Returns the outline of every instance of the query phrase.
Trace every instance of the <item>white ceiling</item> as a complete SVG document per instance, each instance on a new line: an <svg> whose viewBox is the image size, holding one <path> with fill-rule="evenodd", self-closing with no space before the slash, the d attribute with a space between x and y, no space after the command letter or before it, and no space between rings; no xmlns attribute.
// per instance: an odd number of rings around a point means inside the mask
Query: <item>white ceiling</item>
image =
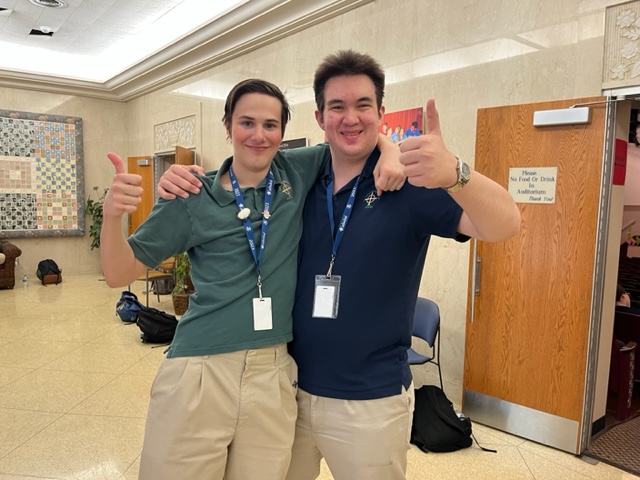
<svg viewBox="0 0 640 480"><path fill-rule="evenodd" d="M0 86L34 89L63 93L72 93L121 100L128 100L162 87L172 81L196 73L260 46L374 0L39 0L46 4L63 1L67 6L53 8L36 5L29 0L0 0ZM52 36L30 35L32 29L53 32Z"/></svg>

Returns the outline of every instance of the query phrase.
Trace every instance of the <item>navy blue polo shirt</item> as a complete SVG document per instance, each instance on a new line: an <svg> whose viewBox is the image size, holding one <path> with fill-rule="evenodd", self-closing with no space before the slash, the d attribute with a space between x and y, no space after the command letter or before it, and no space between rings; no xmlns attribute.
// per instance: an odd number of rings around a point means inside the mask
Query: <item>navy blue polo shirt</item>
<svg viewBox="0 0 640 480"><path fill-rule="evenodd" d="M372 173L380 153L377 148L368 159L363 170L352 213L337 254L332 274L342 276L337 318L312 318L315 276L327 273L331 256L333 240L328 214L327 187L333 176L330 161L308 195L304 211L303 232L300 244L298 278L294 311L293 340L289 345L289 351L298 364L298 380L300 388L314 395L343 399L362 400L380 398L398 394L412 382L406 351L410 347L413 315L427 249L432 235L465 241L469 238L458 234L456 230L462 213L460 206L442 189L427 189L406 184L399 192L386 192L378 198ZM333 196L333 223L338 226L356 178Z"/></svg>

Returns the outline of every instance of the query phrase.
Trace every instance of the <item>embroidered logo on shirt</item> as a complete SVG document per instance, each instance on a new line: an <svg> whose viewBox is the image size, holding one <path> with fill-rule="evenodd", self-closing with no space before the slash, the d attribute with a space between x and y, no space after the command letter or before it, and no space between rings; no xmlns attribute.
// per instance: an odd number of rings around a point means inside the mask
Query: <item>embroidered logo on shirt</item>
<svg viewBox="0 0 640 480"><path fill-rule="evenodd" d="M368 205L364 208L373 208L373 203L380 198L377 196L375 191L371 191L365 198L365 203Z"/></svg>
<svg viewBox="0 0 640 480"><path fill-rule="evenodd" d="M281 182L280 191L286 195L287 196L287 200L291 200L293 196L292 188L290 184L290 183L285 180Z"/></svg>

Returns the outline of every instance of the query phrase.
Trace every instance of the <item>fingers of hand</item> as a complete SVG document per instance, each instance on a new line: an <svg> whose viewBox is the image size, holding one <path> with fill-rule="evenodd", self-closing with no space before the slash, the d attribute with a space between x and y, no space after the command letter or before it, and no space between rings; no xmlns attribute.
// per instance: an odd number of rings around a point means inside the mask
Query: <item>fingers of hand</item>
<svg viewBox="0 0 640 480"><path fill-rule="evenodd" d="M167 191L159 184L158 185L156 190L158 195L158 196L166 200L174 200L176 197L176 195Z"/></svg>
<svg viewBox="0 0 640 480"><path fill-rule="evenodd" d="M205 172L204 168L198 165L187 165L186 167L187 171L192 172L190 173L201 175L205 175L206 172Z"/></svg>
<svg viewBox="0 0 640 480"><path fill-rule="evenodd" d="M436 188L441 186L437 170L434 161L430 160L426 160L419 162L413 162L405 164L404 171L405 174L409 183L416 186L420 186L430 188Z"/></svg>
<svg viewBox="0 0 640 480"><path fill-rule="evenodd" d="M117 175L109 191L107 200L112 207L113 214L130 213L135 211L142 200L143 189L140 186L142 180L140 175L126 174Z"/></svg>
<svg viewBox="0 0 640 480"><path fill-rule="evenodd" d="M197 178L191 174L186 178L176 175L172 172L166 172L158 183L158 190L160 193L160 188L169 193L184 198L188 198L190 192L196 194L200 191L199 187L192 182L191 179L197 180Z"/></svg>

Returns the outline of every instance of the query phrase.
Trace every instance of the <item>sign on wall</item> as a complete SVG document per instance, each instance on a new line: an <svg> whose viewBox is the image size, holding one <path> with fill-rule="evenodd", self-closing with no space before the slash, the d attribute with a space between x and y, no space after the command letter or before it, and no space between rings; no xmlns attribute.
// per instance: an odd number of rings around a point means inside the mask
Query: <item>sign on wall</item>
<svg viewBox="0 0 640 480"><path fill-rule="evenodd" d="M4 110L0 110L0 238L17 237L62 236L84 235L83 141L82 118Z"/></svg>

